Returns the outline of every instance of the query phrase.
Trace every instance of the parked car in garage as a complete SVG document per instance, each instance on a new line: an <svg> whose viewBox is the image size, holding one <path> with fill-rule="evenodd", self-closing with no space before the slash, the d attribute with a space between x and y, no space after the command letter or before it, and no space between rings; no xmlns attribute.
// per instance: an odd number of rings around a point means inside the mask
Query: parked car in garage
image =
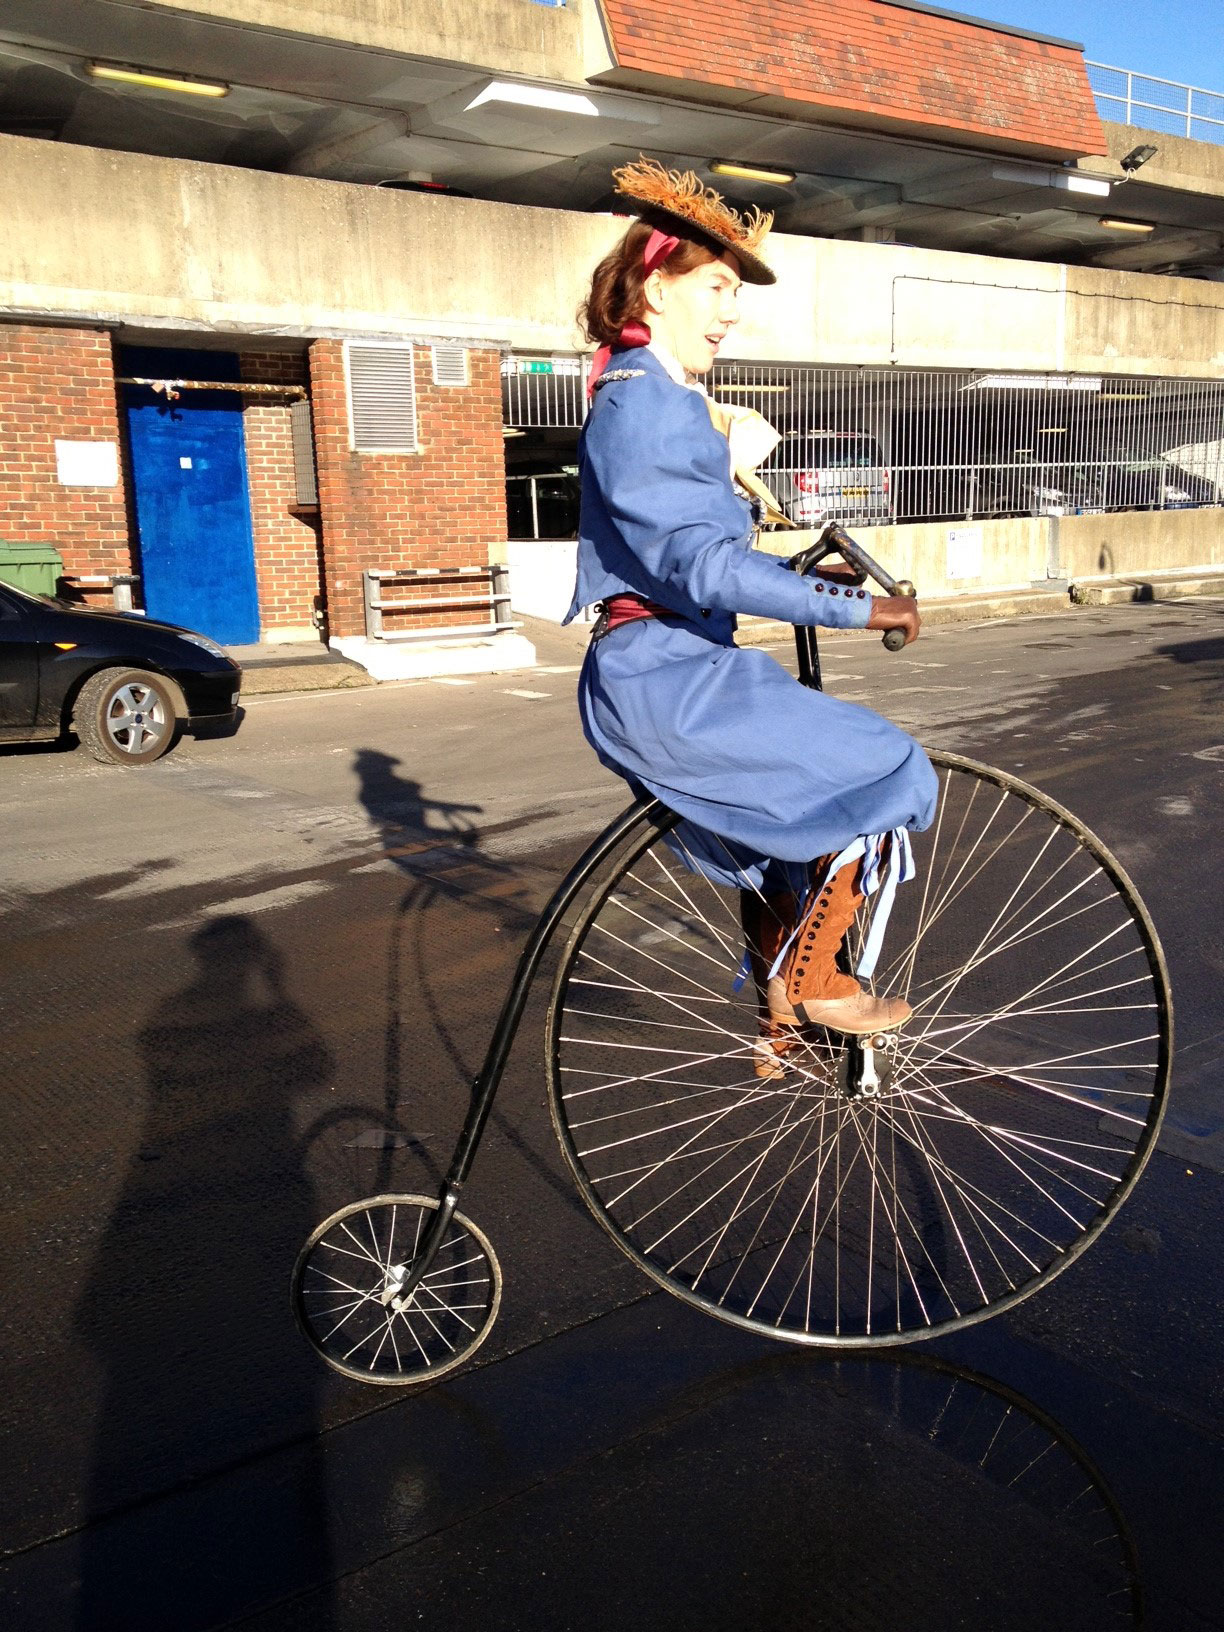
<svg viewBox="0 0 1224 1632"><path fill-rule="evenodd" d="M1104 465L1093 474L1100 505L1109 509L1183 509L1218 503L1215 484L1156 456Z"/></svg>
<svg viewBox="0 0 1224 1632"><path fill-rule="evenodd" d="M789 519L804 527L834 520L865 525L887 523L892 519L889 472L877 439L866 432L829 430L787 434L761 469L761 476Z"/></svg>
<svg viewBox="0 0 1224 1632"><path fill-rule="evenodd" d="M236 715L242 672L240 666L208 637L136 614L82 608L0 583L0 743L47 741L74 732L91 754L104 763L126 766L149 764L169 750L183 730L232 723Z"/></svg>

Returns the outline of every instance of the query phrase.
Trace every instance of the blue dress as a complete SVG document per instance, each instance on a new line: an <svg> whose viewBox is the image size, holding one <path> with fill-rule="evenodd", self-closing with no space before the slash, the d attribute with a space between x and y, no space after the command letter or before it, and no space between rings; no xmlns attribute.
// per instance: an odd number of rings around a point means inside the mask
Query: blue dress
<svg viewBox="0 0 1224 1632"><path fill-rule="evenodd" d="M751 549L752 516L733 488L726 441L713 425L701 395L675 382L652 351L637 347L613 354L607 383L597 390L579 443L582 491L577 584L567 623L584 605L632 592L668 608L675 615L627 623L591 643L579 680L579 703L585 735L603 764L685 817L686 841L704 870L728 883L781 884L783 875L769 863L800 863L840 851L858 837L895 828L924 829L933 818L938 784L925 754L913 739L870 710L803 687L764 651L734 646L736 612L804 625L865 627L871 598L792 573L778 558Z"/></svg>

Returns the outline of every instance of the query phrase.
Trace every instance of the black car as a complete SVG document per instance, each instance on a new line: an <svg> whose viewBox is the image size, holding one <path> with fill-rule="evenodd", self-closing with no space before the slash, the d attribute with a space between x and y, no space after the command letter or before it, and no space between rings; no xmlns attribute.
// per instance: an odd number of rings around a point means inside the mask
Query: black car
<svg viewBox="0 0 1224 1632"><path fill-rule="evenodd" d="M52 740L72 730L99 761L126 766L151 763L171 748L182 728L232 723L236 715L242 668L208 637L136 614L83 608L0 584L0 743Z"/></svg>

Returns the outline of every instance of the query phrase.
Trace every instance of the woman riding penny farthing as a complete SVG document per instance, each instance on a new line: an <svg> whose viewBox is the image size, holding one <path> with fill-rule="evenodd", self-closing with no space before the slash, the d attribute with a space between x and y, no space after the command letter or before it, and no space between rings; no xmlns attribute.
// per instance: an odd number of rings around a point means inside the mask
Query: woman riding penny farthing
<svg viewBox="0 0 1224 1632"><path fill-rule="evenodd" d="M549 1101L563 1152L587 1203L620 1248L669 1291L725 1321L798 1344L861 1349L935 1336L1005 1309L1043 1286L1092 1242L1134 1185L1157 1136L1168 1084L1172 1013L1163 956L1147 913L1115 858L1067 811L1015 778L952 754L930 753L879 715L821 692L814 629L877 629L894 651L919 636L912 586L898 584L835 525L789 561L754 547L756 523L778 518L751 470L779 439L758 415L713 404L700 385L735 319L740 283L775 283L759 252L772 218L740 216L697 180L644 160L615 172L618 191L638 218L595 270L581 316L597 351L580 451L582 506L574 606L603 603L578 686L584 732L602 763L628 781L635 801L589 848L560 886L525 947L481 1071L448 1175L437 1196L382 1195L359 1200L323 1222L303 1247L293 1273L293 1308L308 1340L335 1370L374 1384L427 1382L465 1361L489 1333L501 1299L501 1274L489 1239L457 1209L534 975L556 930L566 927L544 1038ZM736 613L795 625L799 680L763 651L734 645Z"/></svg>

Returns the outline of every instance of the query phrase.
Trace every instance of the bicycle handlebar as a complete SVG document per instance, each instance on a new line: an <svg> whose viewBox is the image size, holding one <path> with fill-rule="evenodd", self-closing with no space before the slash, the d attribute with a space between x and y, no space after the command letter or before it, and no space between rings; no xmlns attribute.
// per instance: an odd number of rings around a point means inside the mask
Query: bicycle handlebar
<svg viewBox="0 0 1224 1632"><path fill-rule="evenodd" d="M816 541L805 550L790 558L787 565L801 574L808 573L831 554L837 553L864 578L870 577L891 597L916 598L916 589L910 580L896 580L835 522L829 522ZM902 649L906 642L903 629L892 629L885 632L882 643L891 653Z"/></svg>

